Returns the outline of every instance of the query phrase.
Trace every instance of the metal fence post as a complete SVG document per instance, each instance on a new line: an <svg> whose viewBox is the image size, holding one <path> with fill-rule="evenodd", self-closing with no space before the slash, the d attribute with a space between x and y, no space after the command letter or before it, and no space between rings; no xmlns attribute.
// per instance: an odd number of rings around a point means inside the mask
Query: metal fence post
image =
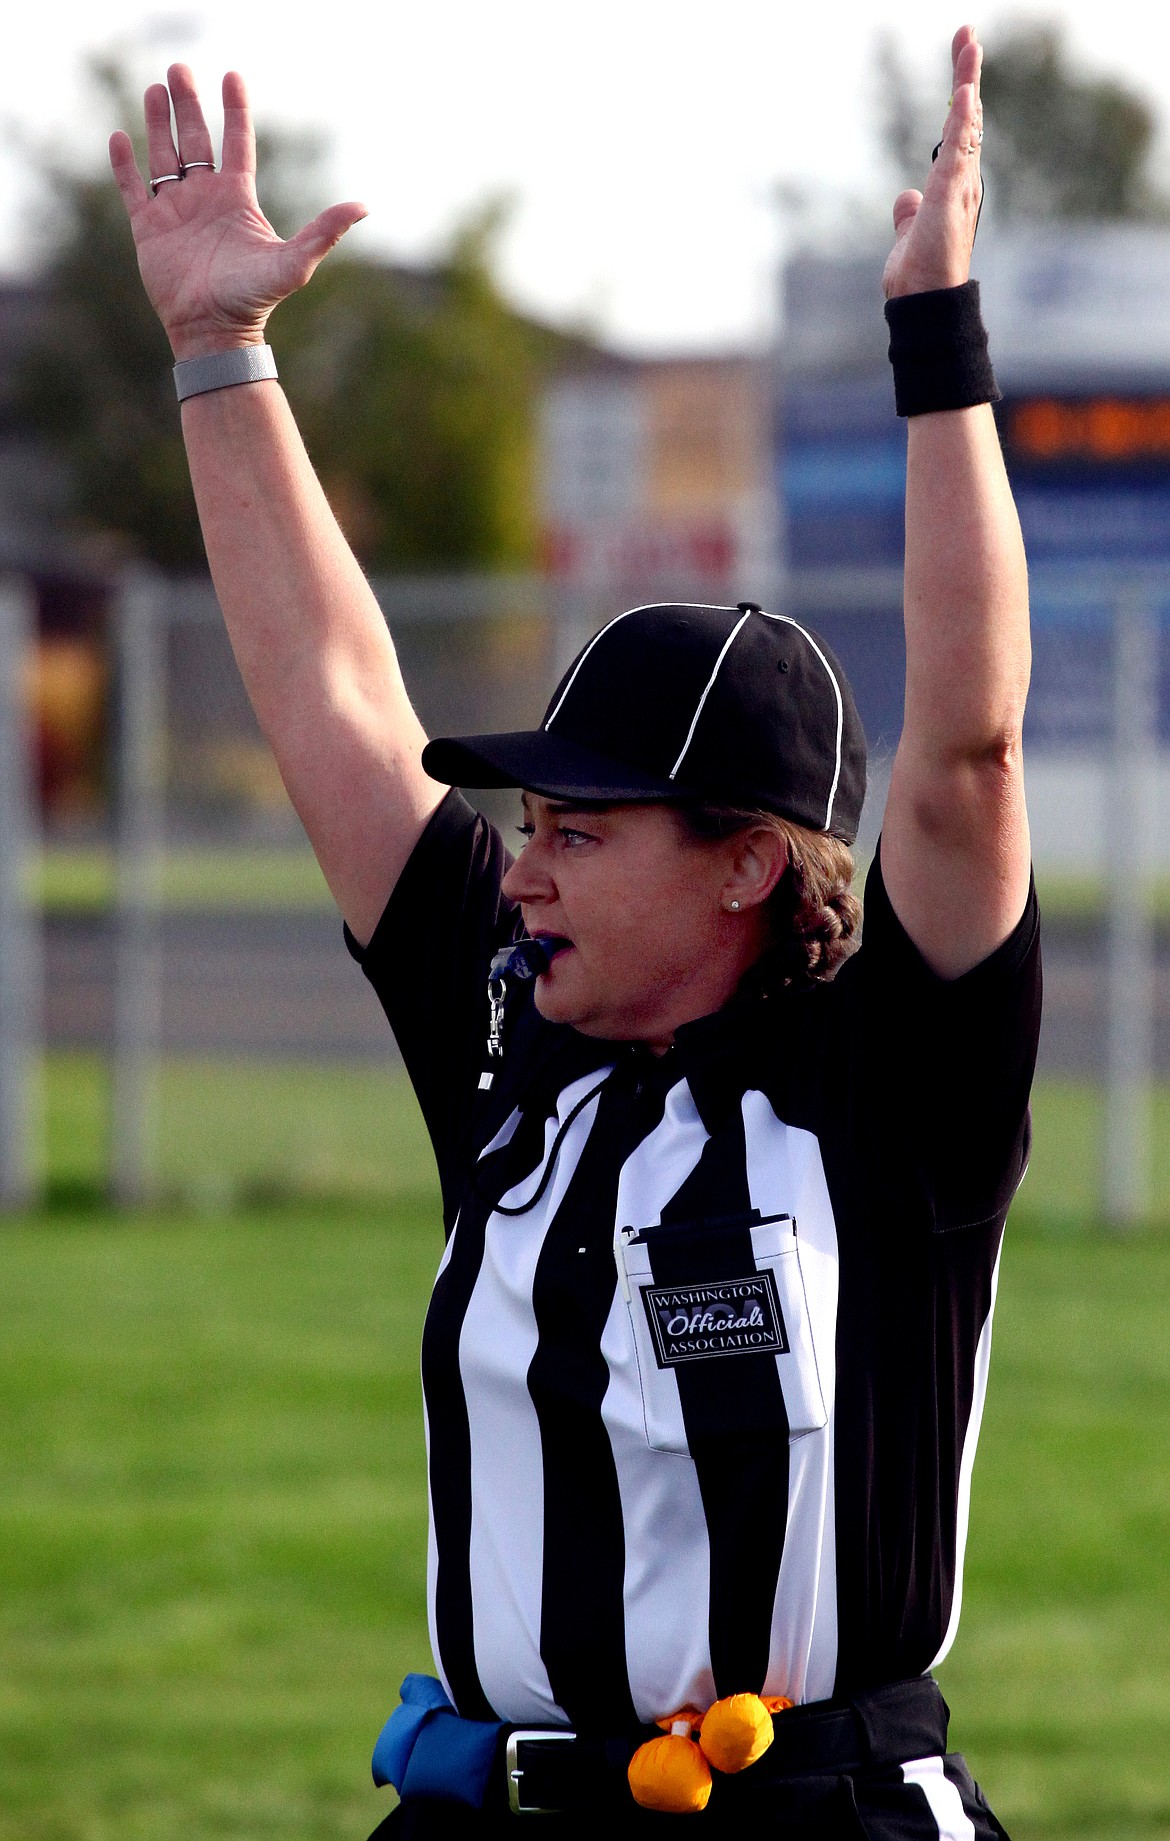
<svg viewBox="0 0 1170 1841"><path fill-rule="evenodd" d="M1147 1217L1149 1203L1150 1103L1153 1051L1154 955L1148 879L1153 820L1152 795L1157 743L1158 629L1156 612L1149 593L1136 586L1120 594L1114 605L1113 748L1106 813L1109 887L1107 1057L1103 1176L1104 1221L1115 1229L1131 1228Z"/></svg>
<svg viewBox="0 0 1170 1841"><path fill-rule="evenodd" d="M165 632L162 579L144 570L133 570L123 577L116 610L117 655L116 786L117 834L114 1023L111 1117L111 1192L119 1206L141 1206L154 1196L162 997L161 864L164 835L165 753Z"/></svg>
<svg viewBox="0 0 1170 1841"><path fill-rule="evenodd" d="M43 1057L43 977L39 915L34 909L31 886L34 821L30 740L25 696L26 670L35 627L30 596L23 585L11 580L0 582L0 1208L17 1209L37 1201L42 1182L40 1148L41 1099L40 1086Z"/></svg>

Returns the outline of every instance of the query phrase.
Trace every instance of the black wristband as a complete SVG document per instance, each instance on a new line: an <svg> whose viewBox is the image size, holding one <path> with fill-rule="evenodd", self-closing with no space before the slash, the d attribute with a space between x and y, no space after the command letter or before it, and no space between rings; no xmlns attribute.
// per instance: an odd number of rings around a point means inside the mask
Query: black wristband
<svg viewBox="0 0 1170 1841"><path fill-rule="evenodd" d="M894 372L896 414L905 417L964 408L1001 399L987 350L987 334L981 317L978 282L973 280L956 287L906 295L887 301L884 312L890 328L889 356Z"/></svg>

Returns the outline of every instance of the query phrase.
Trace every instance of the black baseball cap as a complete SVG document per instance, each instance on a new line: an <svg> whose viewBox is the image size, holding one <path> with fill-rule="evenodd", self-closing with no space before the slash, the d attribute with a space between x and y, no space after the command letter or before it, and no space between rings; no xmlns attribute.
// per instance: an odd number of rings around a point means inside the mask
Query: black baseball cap
<svg viewBox="0 0 1170 1841"><path fill-rule="evenodd" d="M437 780L466 787L521 787L551 798L606 802L677 801L696 798L769 809L803 826L853 842L865 793L867 743L846 676L826 643L789 616L769 614L752 602L731 607L660 603L618 613L578 654L557 687L539 729L432 740L421 757L425 771Z"/></svg>

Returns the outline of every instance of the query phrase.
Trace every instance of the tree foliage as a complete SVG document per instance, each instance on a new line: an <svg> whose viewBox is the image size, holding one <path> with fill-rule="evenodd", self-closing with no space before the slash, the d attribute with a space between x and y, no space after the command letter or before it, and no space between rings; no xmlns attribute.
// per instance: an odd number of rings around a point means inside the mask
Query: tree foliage
<svg viewBox="0 0 1170 1841"><path fill-rule="evenodd" d="M1072 62L1059 26L1024 24L995 39L985 54L982 82L986 132L982 158L989 214L1001 222L1022 219L1165 219L1169 203L1150 171L1157 120L1150 103L1118 80L1078 70ZM878 45L880 131L883 148L901 185L921 187L932 144L939 136L941 88L927 100L916 84L895 41L885 37Z"/></svg>
<svg viewBox="0 0 1170 1841"><path fill-rule="evenodd" d="M932 146L938 139L940 115L937 96L931 96L929 104L909 69L899 43L892 34L881 34L878 39L876 49L876 67L878 79L876 98L879 132L882 149L900 187L920 189L923 185Z"/></svg>
<svg viewBox="0 0 1170 1841"><path fill-rule="evenodd" d="M65 460L76 514L85 527L121 538L127 550L170 568L190 567L203 554L176 412L169 345L139 283L133 245L119 197L113 187L94 177L53 175L58 221L66 230L49 258L43 279L47 294L43 336L25 356L18 398L23 419Z"/></svg>
<svg viewBox="0 0 1170 1841"><path fill-rule="evenodd" d="M485 208L455 235L445 256L429 271L412 271L336 255L273 317L271 337L286 388L327 491L363 563L373 568L501 568L527 563L534 550L533 459L534 401L543 362L560 342L511 311L493 278L492 258L503 209ZM71 171L43 163L51 199L43 275L47 298L44 337L25 360L21 397L25 418L68 462L78 516L87 526L120 537L131 552L172 570L198 567L203 554L180 434L168 344L140 286L129 226L109 174ZM280 230L304 220L314 208L306 192L321 150L314 138L266 131L259 134L259 195ZM94 76L124 123L133 117L122 72L106 64Z"/></svg>
<svg viewBox="0 0 1170 1841"><path fill-rule="evenodd" d="M1077 72L1071 64L1059 29L1053 26L1027 26L1015 32L986 55L982 80L987 134L983 161L999 218L1137 219L1166 216L1166 201L1152 179L1148 165L1157 123L1150 103L1115 79Z"/></svg>
<svg viewBox="0 0 1170 1841"><path fill-rule="evenodd" d="M446 258L432 271L416 276L336 257L319 272L310 287L283 304L274 322L272 340L312 457L343 524L363 559L374 568L517 566L531 560L535 543L533 426L542 341L504 302L491 276L491 248L500 215L487 210L457 235Z"/></svg>

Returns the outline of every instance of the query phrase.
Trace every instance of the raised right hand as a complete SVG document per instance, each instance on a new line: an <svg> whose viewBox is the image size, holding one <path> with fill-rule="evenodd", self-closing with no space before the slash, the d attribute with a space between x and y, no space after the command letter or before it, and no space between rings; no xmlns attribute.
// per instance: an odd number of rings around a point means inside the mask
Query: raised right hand
<svg viewBox="0 0 1170 1841"><path fill-rule="evenodd" d="M281 240L260 209L255 190L255 136L244 83L237 73L228 73L223 80L224 131L222 166L196 165L183 179L161 185L155 197L138 171L130 138L119 131L110 140L111 165L131 222L143 283L169 337L176 360L263 341L265 323L275 304L305 284L323 257L366 212L356 201L329 207L290 240ZM212 144L190 69L178 63L168 69L168 85L154 84L144 94L150 177L181 172L183 163L213 162Z"/></svg>
<svg viewBox="0 0 1170 1841"><path fill-rule="evenodd" d="M963 25L952 40L952 97L936 159L931 165L923 191L903 191L894 203L895 245L884 267L884 287L887 298L960 285L967 281L982 196L980 169L983 112L980 97L982 48L972 27Z"/></svg>

